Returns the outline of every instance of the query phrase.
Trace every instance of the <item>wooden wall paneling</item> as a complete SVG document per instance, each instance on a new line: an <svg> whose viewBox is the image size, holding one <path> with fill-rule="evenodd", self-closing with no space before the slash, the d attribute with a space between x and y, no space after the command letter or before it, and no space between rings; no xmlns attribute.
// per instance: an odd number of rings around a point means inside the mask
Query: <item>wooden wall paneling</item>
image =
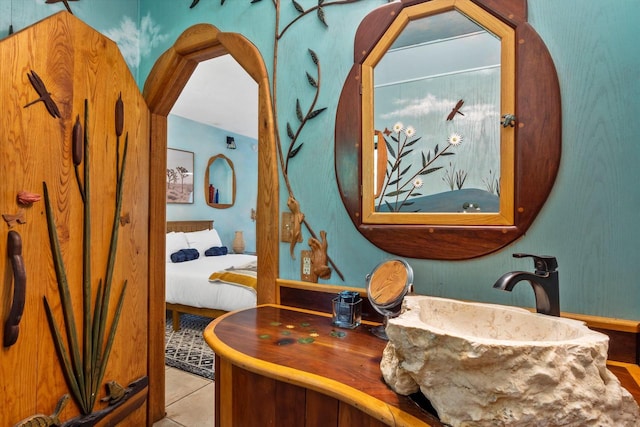
<svg viewBox="0 0 640 427"><path fill-rule="evenodd" d="M305 427L323 427L337 425L339 406L339 401L334 398L312 390L307 390L306 395L306 404Z"/></svg>
<svg viewBox="0 0 640 427"><path fill-rule="evenodd" d="M146 104L130 72L115 43L106 43L105 39L86 26L86 34L81 37L92 43L77 52L77 63L87 64L85 76L73 80L87 82L87 94L78 94L76 102L81 105L85 97L91 95L89 106L89 123L95 121L96 131L89 134L90 142L95 149L92 166L96 175L93 195L99 201L93 203L95 214L103 220L99 228L94 226L95 235L102 238L94 241L92 246L100 245L105 254L96 259L94 270L94 293L97 287L97 280L104 277L115 201L115 165L116 147L114 107L117 100L121 95L124 108L124 132L120 140L120 152L123 153L125 140L128 134L128 148L123 183L124 187L119 235L108 324L112 323L118 297L126 280L127 286L123 309L106 373L103 382L114 380L125 386L147 374L148 328L148 245L149 175L140 171L149 171L149 116ZM128 425L144 425L146 421L146 406L142 405L133 415L126 416Z"/></svg>
<svg viewBox="0 0 640 427"><path fill-rule="evenodd" d="M605 334L608 335L610 339L609 343L608 358L612 360L629 363L640 364L640 333L627 332L621 331L610 330L602 328L590 327L592 329Z"/></svg>
<svg viewBox="0 0 640 427"><path fill-rule="evenodd" d="M364 412L357 407L322 393L248 371L216 355L216 409L216 427L239 426L286 426L325 427L329 426L352 427L380 427L388 424ZM640 378L640 371L635 364L616 362L608 362L607 366L620 380L636 399L640 401L640 389L638 385ZM394 418L399 425L411 425L415 420L399 411Z"/></svg>
<svg viewBox="0 0 640 427"><path fill-rule="evenodd" d="M230 411L227 402L231 397L233 392L230 385L231 381L230 380L231 371L228 360L223 360L216 354L214 357L214 372L217 374L214 382L214 408L222 408L214 411L214 426L219 427L223 426L221 414L223 413L228 414ZM224 398L222 396L222 387L223 383L226 387ZM222 371L221 364L224 363L227 365Z"/></svg>
<svg viewBox="0 0 640 427"><path fill-rule="evenodd" d="M276 425L289 426L308 426L308 419L306 415L306 404L308 404L308 397L305 392L304 388L285 382L275 381L276 387L276 392L274 397L275 405ZM329 426L332 424L320 424L325 426Z"/></svg>
<svg viewBox="0 0 640 427"><path fill-rule="evenodd" d="M78 51L76 63L87 64L86 75L73 80L78 81L90 81L85 94L78 94L77 101L80 105L86 97L90 97L89 108L89 122L92 127L95 119L96 132L90 134L90 142L95 150L93 165L96 175L93 196L98 200L92 204L97 217L102 219L102 224L93 228L102 239L94 240L92 246L100 245L105 253L96 259L93 281L97 283L99 277L104 277L116 195L116 171L115 103L121 96L124 108L124 132L120 139L120 154L124 153L124 144L127 139L128 147L123 183L124 187L119 227L118 251L116 257L109 315L107 321L109 325L113 322L118 297L126 280L127 286L123 308L109 362L105 373L104 382L114 380L124 386L147 375L148 325L148 261L149 175L140 171L149 171L149 116L147 107L129 70L116 45L86 26L86 35L82 38L93 43ZM129 416L125 416L129 425L144 425L146 421L146 405L142 406Z"/></svg>
<svg viewBox="0 0 640 427"><path fill-rule="evenodd" d="M214 382L215 392L214 400L215 402L215 407L220 409L214 411L214 423L215 427L233 427L233 420L232 416L233 412L232 406L233 386L233 368L229 360L221 358L217 355L215 357L215 368L216 378Z"/></svg>
<svg viewBox="0 0 640 427"><path fill-rule="evenodd" d="M69 178L68 171L61 168L61 159L67 134L59 119L50 116L42 102L24 109L26 103L39 97L30 84L26 74L32 70L36 71L49 91L53 93L61 113L68 114L71 94L66 83L68 68L51 73L51 67L57 65L56 61L72 63L73 59L67 45L69 28L63 21L53 24L28 29L18 37L9 38L0 48L2 52L2 95L9 120L2 123L2 136L3 180L2 213L14 213L18 208L15 197L18 191L25 190L42 194L42 182L56 176L50 189L68 188ZM23 245L23 256L27 274L26 301L17 344L12 347L3 348L0 360L3 382L3 395L9 398L0 414L0 425L10 425L39 411L44 412L53 407L65 390L65 383L54 358L55 353L44 314L42 296L50 293L53 278L43 202L39 202L28 209L24 209L26 224L17 224L10 228L20 233ZM53 207L62 220L69 217L68 200L62 200ZM6 260L6 237L10 227L2 223L2 259ZM5 289L12 290L11 266L5 265ZM38 47L52 50L52 58L39 54ZM5 303L12 294L8 293L2 297L3 306L9 309ZM33 369L49 359L40 370ZM67 234L69 230L63 230L63 243ZM34 42L39 39L44 40L41 46ZM59 304L53 300L54 312ZM68 405L67 411L73 411L73 405ZM6 319L5 310L0 319ZM43 405L48 407L39 409Z"/></svg>
<svg viewBox="0 0 640 427"><path fill-rule="evenodd" d="M371 322L382 323L384 317L374 309L367 297L365 289L353 287L335 285L319 284L315 284L307 282L279 279L277 282L277 303L286 306L300 308L313 311L328 313L332 313L332 300L337 297L340 291L347 290L359 292L362 299L362 320Z"/></svg>
<svg viewBox="0 0 640 427"><path fill-rule="evenodd" d="M19 211L15 201L16 192L22 189L29 189L40 193L44 169L50 167L48 162L44 161L36 168L31 167L31 175L19 176L15 171L29 170L33 147L28 134L23 132L29 125L26 117L36 111L24 111L23 107L35 94L28 82L23 58L33 58L34 54L24 40L33 37L34 29L26 29L23 38L9 37L0 42L0 92L3 102L3 112L0 116L0 142L2 150L0 169L3 190L0 194L0 211L4 214L15 214ZM11 347L0 347L0 388L3 398L3 407L0 413L0 425L12 425L16 421L34 413L36 406L36 394L30 392L37 388L37 372L31 368L37 365L40 340L41 320L39 315L42 303L40 298L35 297L42 289L44 281L32 280L32 268L40 263L44 255L38 255L33 248L41 246L38 241L45 231L41 222L33 220L40 216L41 206L23 210L27 223L13 229L20 233L23 246L23 255L27 273L26 299L17 342ZM4 341L4 322L10 310L13 292L13 274L7 253L7 235L10 228L2 221L0 239L0 265L3 270L3 282L0 288L0 336ZM18 382L14 380L15 371L24 373ZM42 276L45 280L50 273L45 269Z"/></svg>
<svg viewBox="0 0 640 427"><path fill-rule="evenodd" d="M218 357L222 371L216 371L224 376L216 382L216 401L221 400L216 405L216 427L240 426L247 427L284 426L324 427L332 426L341 427L379 427L387 425L348 403L341 402L335 398L319 392L250 372ZM233 393L226 387L232 383ZM226 413L230 408L232 413Z"/></svg>
<svg viewBox="0 0 640 427"><path fill-rule="evenodd" d="M339 408L339 415L338 426L343 427L384 427L386 424L374 418L367 414L365 414L356 408L341 401Z"/></svg>
<svg viewBox="0 0 640 427"><path fill-rule="evenodd" d="M276 381L270 378L257 375L243 369L233 366L233 385L234 395L232 408L233 426L259 427L264 426L273 426L280 425L277 418L276 405L278 398L276 385Z"/></svg>
<svg viewBox="0 0 640 427"><path fill-rule="evenodd" d="M279 245L277 237L279 232L279 209L278 205L279 193L279 183L278 162L275 139L274 121L271 108L272 102L268 77L266 71L259 82L259 99L264 101L259 102L258 171L258 181L259 185L256 208L257 213L256 226L256 239L259 275L257 284L258 294L257 300L258 304L274 303L276 294L275 283L279 275Z"/></svg>
<svg viewBox="0 0 640 427"><path fill-rule="evenodd" d="M96 295L99 278L104 278L115 203L115 103L121 93L125 108L124 131L129 133L129 147L121 216L128 218L119 227L119 239L107 325L111 325L117 298L125 280L129 282L123 310L103 382L115 380L124 385L146 375L148 272L147 255L148 177L137 172L149 168L148 132L149 122L148 111L135 82L116 45L66 12L61 12L0 42L0 90L5 106L0 124L3 182L0 209L3 214L17 210L16 193L22 190L43 194L42 183L46 181L69 284L76 325L82 343L82 204L71 160L71 133L76 117L84 124L84 101L88 100L88 121L86 129L89 136L92 240L91 244L92 298ZM11 425L35 413L51 413L59 398L68 391L54 347L43 304L43 295L48 299L56 322L64 331L59 292L54 272L43 200L25 209L27 223L13 226L23 237L23 251L27 272L27 299L18 345L0 350L0 370L4 402L0 417L0 425ZM39 97L26 76L32 70L38 74L58 107L61 118L52 117L41 101L24 109L24 105ZM141 426L146 423L146 408L141 406L129 420ZM79 414L78 408L71 402L62 413L61 420L67 420ZM0 318L5 319L7 292L3 290L1 295ZM10 289L10 269L3 260L5 283L2 289ZM6 260L6 244L0 244L0 255ZM6 240L8 228L3 222L1 239ZM101 386L98 397L103 397L107 391ZM138 345L137 351L130 351L132 342ZM97 403L94 410L103 408L107 404Z"/></svg>
<svg viewBox="0 0 640 427"><path fill-rule="evenodd" d="M148 333L149 343L148 368L149 384L148 415L148 422L152 423L163 418L165 414L165 375L164 356L165 334L164 328L166 317L165 306L165 244L164 240L166 221L166 193L165 188L157 183L166 183L166 165L167 149L166 145L167 125L167 119L166 115L151 114L150 137L150 156L151 160L149 170L150 187L149 196L149 210L151 214L149 218L149 294L148 303L149 325Z"/></svg>

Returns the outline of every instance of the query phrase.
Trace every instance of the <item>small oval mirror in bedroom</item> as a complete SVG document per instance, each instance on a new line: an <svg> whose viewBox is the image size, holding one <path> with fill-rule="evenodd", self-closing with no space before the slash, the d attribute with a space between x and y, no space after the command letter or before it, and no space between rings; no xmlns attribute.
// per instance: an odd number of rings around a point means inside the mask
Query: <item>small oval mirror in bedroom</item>
<svg viewBox="0 0 640 427"><path fill-rule="evenodd" d="M233 206L235 202L236 185L235 172L233 164L231 160L222 154L219 154L210 158L205 171L205 178L204 183L205 199L208 205L214 208L224 209Z"/></svg>

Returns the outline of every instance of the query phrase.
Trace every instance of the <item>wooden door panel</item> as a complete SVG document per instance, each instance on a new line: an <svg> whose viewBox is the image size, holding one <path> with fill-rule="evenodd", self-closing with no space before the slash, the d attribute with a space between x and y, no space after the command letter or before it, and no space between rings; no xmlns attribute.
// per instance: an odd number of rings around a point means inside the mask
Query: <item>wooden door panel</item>
<svg viewBox="0 0 640 427"><path fill-rule="evenodd" d="M12 425L17 421L37 412L37 407L43 413L52 413L56 401L38 403L37 390L56 393L63 392L58 384L64 384L62 377L51 369L43 369L47 384L42 384L39 380L37 368L41 359L40 354L48 354L49 359L53 359L51 337L42 333L47 332L42 297L55 279L47 249L47 234L43 202L38 202L30 207L20 207L16 202L17 192L25 190L42 194L42 182L49 176L53 175L55 161L50 154L52 143L42 141L43 137L61 140L65 135L58 122L49 115L42 102L25 108L25 104L37 98L38 94L30 84L27 75L34 68L42 70L47 66L45 58L37 56L28 43L24 46L24 33L19 37L10 37L0 44L0 86L4 107L1 137L2 159L0 172L3 178L0 196L0 213L11 215L21 213L23 223L15 223L11 227L5 222L1 223L0 249L3 271L3 285L0 294L1 307L0 318L4 324L9 313L13 290L13 271L7 256L7 236L10 229L19 232L27 279L25 304L16 343L10 347L2 347L0 354L0 373L2 393L7 402L0 414L0 425ZM47 90L54 91L58 89L55 79L46 77ZM46 36L39 31L32 30L29 39ZM64 102L60 102L60 108L65 108Z"/></svg>
<svg viewBox="0 0 640 427"><path fill-rule="evenodd" d="M95 305L99 287L104 289L113 228L118 234L103 343L103 351L123 287L127 283L120 316L102 380L98 385L94 412L105 408L106 383L113 380L124 386L147 375L148 279L148 222L149 112L135 82L116 45L66 12L62 12L0 41L0 92L4 110L0 118L0 177L0 214L14 214L22 210L26 222L15 224L0 223L0 265L3 269L3 283L0 287L0 319L3 323L9 313L12 294L12 269L7 257L6 241L9 230L17 231L22 239L27 278L26 302L16 345L0 349L0 392L5 398L0 417L0 425L11 425L35 413L51 414L59 398L70 390L58 356L45 310L44 297L51 308L53 321L60 329L66 351L70 352L59 284L55 272L44 198L29 207L19 206L15 196L22 190L44 195L43 182L47 186L53 222L69 287L68 291L77 333L80 359L86 360L84 346L83 272L91 271L90 318L96 316ZM88 148L79 165L77 179L72 154L73 129L77 118L88 136ZM43 102L26 105L40 96L28 78L35 72L57 106L59 117L52 116ZM83 267L83 229L85 210L80 187L89 203L90 242L88 268ZM124 114L123 132L117 145L115 104L121 96ZM72 399L59 417L64 421L79 415L80 409ZM145 408L140 408L122 424L145 425ZM123 164L121 210L116 214L118 171ZM125 138L128 142L125 160Z"/></svg>

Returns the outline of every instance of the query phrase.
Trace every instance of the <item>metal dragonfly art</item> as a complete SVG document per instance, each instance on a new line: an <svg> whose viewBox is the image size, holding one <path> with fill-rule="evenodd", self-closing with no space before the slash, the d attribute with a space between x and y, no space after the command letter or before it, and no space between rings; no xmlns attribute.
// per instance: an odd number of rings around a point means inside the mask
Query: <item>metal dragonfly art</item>
<svg viewBox="0 0 640 427"><path fill-rule="evenodd" d="M44 103L49 113L55 118L60 118L61 114L55 102L51 97L51 93L49 93L45 85L41 79L36 73L36 72L32 70L27 74L30 82L33 87L40 96L39 98L26 104L24 108L28 107L40 101Z"/></svg>

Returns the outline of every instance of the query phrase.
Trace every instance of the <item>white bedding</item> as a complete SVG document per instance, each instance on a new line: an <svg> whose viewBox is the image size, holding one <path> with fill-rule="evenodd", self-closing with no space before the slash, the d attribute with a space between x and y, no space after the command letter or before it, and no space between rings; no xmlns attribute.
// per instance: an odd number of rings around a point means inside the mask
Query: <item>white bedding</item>
<svg viewBox="0 0 640 427"><path fill-rule="evenodd" d="M166 302L200 308L206 308L230 311L252 307L256 305L257 299L255 290L251 288L219 282L215 283L209 282L209 277L212 273L232 267L239 267L256 260L256 255L229 254L222 256L201 256L195 260L178 263L166 262Z"/></svg>

